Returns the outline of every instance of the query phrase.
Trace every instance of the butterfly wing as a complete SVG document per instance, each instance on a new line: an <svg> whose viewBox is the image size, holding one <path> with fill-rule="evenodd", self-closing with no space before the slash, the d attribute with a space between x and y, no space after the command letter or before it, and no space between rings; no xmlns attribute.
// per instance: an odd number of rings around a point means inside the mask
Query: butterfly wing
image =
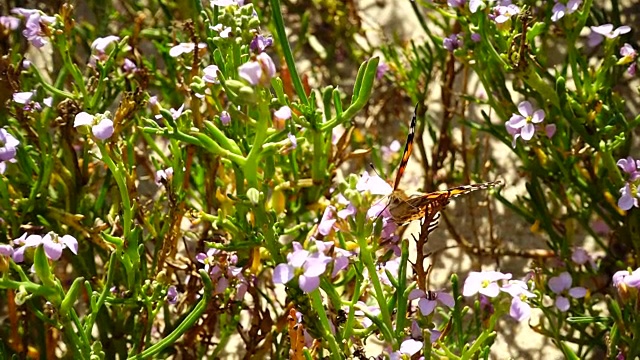
<svg viewBox="0 0 640 360"><path fill-rule="evenodd" d="M415 132L417 113L418 107L418 103L415 108L414 113L411 120L409 130L405 147L399 167L394 183L393 190L397 190L401 179L404 172L408 163L412 150Z"/></svg>
<svg viewBox="0 0 640 360"><path fill-rule="evenodd" d="M423 218L428 210L434 210L438 211L445 207L450 199L466 195L474 191L491 188L497 186L502 185L501 181L488 182L454 187L446 190L430 192L426 194L422 194L408 198L404 198L397 196L393 198L389 208L389 212L396 223L401 224L411 221ZM429 209L430 206L435 209Z"/></svg>

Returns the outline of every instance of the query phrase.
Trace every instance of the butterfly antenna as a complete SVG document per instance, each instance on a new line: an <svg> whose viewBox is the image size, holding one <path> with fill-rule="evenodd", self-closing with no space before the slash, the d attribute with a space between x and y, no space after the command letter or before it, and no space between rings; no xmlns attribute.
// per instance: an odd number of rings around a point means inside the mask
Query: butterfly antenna
<svg viewBox="0 0 640 360"><path fill-rule="evenodd" d="M377 176L382 178L378 172L377 171L373 163L369 163L369 166L374 172Z"/></svg>

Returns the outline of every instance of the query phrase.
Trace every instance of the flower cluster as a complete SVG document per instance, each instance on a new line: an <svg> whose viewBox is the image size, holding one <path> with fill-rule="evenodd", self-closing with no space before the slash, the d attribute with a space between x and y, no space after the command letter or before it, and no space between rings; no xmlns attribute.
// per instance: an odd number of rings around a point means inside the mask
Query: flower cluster
<svg viewBox="0 0 640 360"><path fill-rule="evenodd" d="M331 242L324 242L316 239L314 242L316 249L313 251L305 250L299 242L292 242L293 251L287 255L287 263L278 264L275 268L273 274L274 283L279 284L286 284L296 276L300 289L307 293L314 291L320 284L320 276L324 274L330 264L333 264L331 275L332 278L347 267L349 263L349 258L353 255L348 251L337 247ZM332 256L327 255L332 251Z"/></svg>
<svg viewBox="0 0 640 360"><path fill-rule="evenodd" d="M628 179L624 186L620 190L621 195L618 201L618 207L623 210L628 210L634 207L639 207L638 202L638 185L640 177L640 160L636 160L630 156L625 159L618 160L617 165L622 171L628 175Z"/></svg>
<svg viewBox="0 0 640 360"><path fill-rule="evenodd" d="M0 174L3 174L6 170L6 162L16 162L15 157L17 153L17 147L21 142L18 140L3 128L0 128Z"/></svg>
<svg viewBox="0 0 640 360"><path fill-rule="evenodd" d="M528 276L523 280L511 280L512 275L508 273L503 273L496 271L486 271L482 272L471 272L464 283L463 296L471 296L479 294L487 298L495 298L502 292L509 294L512 298L509 312L511 317L518 321L522 321L528 319L531 314L531 306L528 299L537 297L528 286ZM582 287L572 287L572 278L568 272L564 272L548 279L548 286L555 296L555 305L558 310L562 312L566 312L570 306L569 298L583 298L586 294L587 290Z"/></svg>
<svg viewBox="0 0 640 360"><path fill-rule="evenodd" d="M55 23L56 19L55 17L46 15L40 10L20 8L13 8L11 12L25 18L25 28L22 33L25 38L34 46L37 48L42 48L47 42L44 37L48 36L44 30L48 30L48 25Z"/></svg>
<svg viewBox="0 0 640 360"><path fill-rule="evenodd" d="M77 255L78 249L78 242L73 236L69 235L60 236L52 231L43 236L35 234L29 235L25 233L20 237L13 240L14 246L19 246L11 254L13 259L16 263L20 263L24 261L25 252L30 248L35 248L41 245L43 246L46 256L50 259L55 261L61 258L63 249L68 248L73 254Z"/></svg>
<svg viewBox="0 0 640 360"><path fill-rule="evenodd" d="M236 254L232 254L215 248L211 248L205 253L200 253L196 255L196 261L204 265L204 269L210 276L215 287L214 294L222 294L230 286L235 286L236 293L234 298L239 301L243 299L245 294L248 289L248 283L243 274L243 268L236 266L238 258Z"/></svg>
<svg viewBox="0 0 640 360"><path fill-rule="evenodd" d="M521 138L525 141L531 140L545 118L545 113L542 109L534 110L530 102L524 101L518 105L519 114L514 113L509 120L505 124L507 132L513 137L512 145L515 149L517 139ZM554 135L556 128L555 124L549 124L544 127L545 134L550 138Z"/></svg>
<svg viewBox="0 0 640 360"><path fill-rule="evenodd" d="M114 125L113 120L109 119L110 113L92 115L86 112L79 112L75 117L74 123L74 127L91 126L92 133L97 139L101 140L105 140L109 138L113 135L114 131Z"/></svg>

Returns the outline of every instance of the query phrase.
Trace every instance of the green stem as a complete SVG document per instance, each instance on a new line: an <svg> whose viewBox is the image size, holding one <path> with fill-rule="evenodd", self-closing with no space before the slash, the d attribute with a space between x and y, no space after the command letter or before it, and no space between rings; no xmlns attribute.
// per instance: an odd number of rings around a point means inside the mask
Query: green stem
<svg viewBox="0 0 640 360"><path fill-rule="evenodd" d="M331 353L330 355L332 359L340 359L340 350L335 338L329 329L331 329L327 315L325 311L323 301L319 289L315 289L309 294L311 299L313 303L314 310L318 312L319 319L323 326L323 337L328 343Z"/></svg>
<svg viewBox="0 0 640 360"><path fill-rule="evenodd" d="M259 103L259 110L255 136L253 144L243 167L243 173L247 181L249 187L258 188L257 173L258 175L258 161L262 151L262 147L268 135L267 132L269 125L269 120L270 114L268 105L268 101L263 97L267 94L263 92L261 101Z"/></svg>
<svg viewBox="0 0 640 360"><path fill-rule="evenodd" d="M309 105L309 101L305 92L296 68L296 64L288 42L279 0L270 0L272 15L278 37L291 78L291 80L298 96L303 104Z"/></svg>
<svg viewBox="0 0 640 360"><path fill-rule="evenodd" d="M167 336L162 340L139 354L128 359L137 360L149 358L157 354L164 349L173 344L188 330L192 328L206 309L207 305L210 301L213 293L212 283L206 271L200 269L199 273L204 285L204 289L202 298L180 325L179 325Z"/></svg>
<svg viewBox="0 0 640 360"><path fill-rule="evenodd" d="M375 297L380 309L380 313L382 317L382 326L380 330L386 342L392 344L392 348L396 350L396 346L391 329L393 329L390 314L378 274L376 268L371 251L366 241L367 237L361 235L361 231L358 237L357 235L357 240L360 250L360 258L367 268L369 273L370 279L375 291Z"/></svg>
<svg viewBox="0 0 640 360"><path fill-rule="evenodd" d="M115 164L111 158L103 142L99 141L98 140L97 145L99 148L102 156L101 158L110 169L117 184L121 195L123 211L123 232L122 239L128 239L130 234L132 222L132 211L128 188L126 186L124 170Z"/></svg>

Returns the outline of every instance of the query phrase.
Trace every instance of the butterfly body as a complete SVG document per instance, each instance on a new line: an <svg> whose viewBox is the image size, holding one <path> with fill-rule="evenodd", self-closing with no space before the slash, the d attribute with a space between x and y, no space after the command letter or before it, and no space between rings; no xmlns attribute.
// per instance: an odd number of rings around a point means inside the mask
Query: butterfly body
<svg viewBox="0 0 640 360"><path fill-rule="evenodd" d="M389 197L388 210L394 222L400 225L415 220L424 218L427 214L431 214L439 211L447 205L450 199L468 194L475 191L502 185L502 181L497 181L466 185L455 187L445 190L436 191L428 193L419 193L409 196L402 190L398 188L402 176L406 168L412 150L415 131L417 112L417 104L411 122L407 141L396 177L394 184L393 191Z"/></svg>

